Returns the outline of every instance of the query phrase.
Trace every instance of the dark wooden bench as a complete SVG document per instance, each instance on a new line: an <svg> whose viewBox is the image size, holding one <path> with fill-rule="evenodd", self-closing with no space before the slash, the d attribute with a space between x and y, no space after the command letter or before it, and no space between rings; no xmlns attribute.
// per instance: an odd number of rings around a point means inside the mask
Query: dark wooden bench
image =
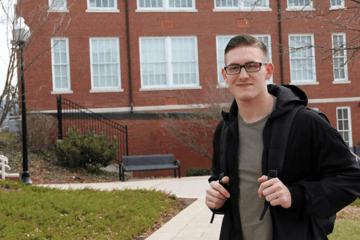
<svg viewBox="0 0 360 240"><path fill-rule="evenodd" d="M180 161L178 160L174 161L174 158L172 154L164 154L162 155L151 155L129 156L122 156L122 161L119 166L119 173L120 181L125 181L125 172L140 171L157 170L161 170L174 169L174 176L176 179L176 169L178 169L178 174L180 179Z"/></svg>

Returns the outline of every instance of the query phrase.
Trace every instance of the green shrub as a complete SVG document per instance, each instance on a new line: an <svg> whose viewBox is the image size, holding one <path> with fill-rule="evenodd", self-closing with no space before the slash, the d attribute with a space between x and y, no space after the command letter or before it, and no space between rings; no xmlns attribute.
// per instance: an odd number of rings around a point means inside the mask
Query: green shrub
<svg viewBox="0 0 360 240"><path fill-rule="evenodd" d="M199 167L197 168L194 167L186 169L186 176L201 176L212 175L212 169L210 168Z"/></svg>
<svg viewBox="0 0 360 240"><path fill-rule="evenodd" d="M83 168L92 173L96 173L99 172L99 168L108 166L118 155L118 148L116 142L117 138L110 142L108 142L108 137L106 134L102 135L97 135L93 132L89 132L84 135L82 135L74 129L73 129L68 132L68 136L69 137L57 142L55 146L55 154L58 160L59 165L70 168Z"/></svg>

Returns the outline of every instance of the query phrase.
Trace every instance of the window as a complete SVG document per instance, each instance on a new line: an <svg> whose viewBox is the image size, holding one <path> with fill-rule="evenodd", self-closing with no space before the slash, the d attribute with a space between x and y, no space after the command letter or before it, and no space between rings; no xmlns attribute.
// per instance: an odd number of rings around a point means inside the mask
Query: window
<svg viewBox="0 0 360 240"><path fill-rule="evenodd" d="M216 41L217 47L216 45L217 51L217 65L218 79L218 83L221 85L225 85L225 84L221 71L225 64L224 59L224 53L226 46L230 40L230 39L235 36L218 36L216 37ZM268 50L268 62L272 62L271 49L271 36L269 35L253 35L251 36L255 37L261 41L267 46ZM268 84L272 83L272 77L268 80Z"/></svg>
<svg viewBox="0 0 360 240"><path fill-rule="evenodd" d="M65 0L49 0L49 11L65 11L63 10L67 11L67 1Z"/></svg>
<svg viewBox="0 0 360 240"><path fill-rule="evenodd" d="M314 10L313 7L313 1L311 0L288 0L287 3L287 9L285 9L289 11L306 10Z"/></svg>
<svg viewBox="0 0 360 240"><path fill-rule="evenodd" d="M54 38L51 40L52 48L52 66L53 86L53 90L57 92L62 91L70 91L70 75L69 52L68 39L66 38Z"/></svg>
<svg viewBox="0 0 360 240"><path fill-rule="evenodd" d="M119 12L119 10L117 8L117 1L115 0L87 0L88 2L88 10L87 8L86 12L97 12L102 11L109 12Z"/></svg>
<svg viewBox="0 0 360 240"><path fill-rule="evenodd" d="M333 60L334 80L337 81L348 81L347 72L347 68L346 61L347 63L346 48L346 43L345 34L340 33L338 34L332 34L333 54Z"/></svg>
<svg viewBox="0 0 360 240"><path fill-rule="evenodd" d="M119 42L118 38L90 38L90 46L91 74L92 92L101 91L121 91L120 74Z"/></svg>
<svg viewBox="0 0 360 240"><path fill-rule="evenodd" d="M266 10L270 10L269 5L269 0L215 0L215 10L225 10L230 11L228 10L240 11L238 10L247 11Z"/></svg>
<svg viewBox="0 0 360 240"><path fill-rule="evenodd" d="M195 0L138 0L138 10L152 10L156 11L163 10L184 10L186 11L191 10L195 10Z"/></svg>
<svg viewBox="0 0 360 240"><path fill-rule="evenodd" d="M350 107L338 107L337 110L337 123L338 131L343 138L346 143L349 147L352 147L352 139L351 120Z"/></svg>
<svg viewBox="0 0 360 240"><path fill-rule="evenodd" d="M290 50L289 48L290 58L290 67L291 83L303 83L307 84L316 82L315 55L313 46L314 44L313 35L289 35L289 44Z"/></svg>
<svg viewBox="0 0 360 240"><path fill-rule="evenodd" d="M140 40L140 53L141 71L142 89L161 88L165 89L168 88L182 88L186 87L193 88L199 86L198 62L197 49L197 37L155 37L157 38L142 37Z"/></svg>
<svg viewBox="0 0 360 240"><path fill-rule="evenodd" d="M345 8L345 0L330 0L330 9L332 9Z"/></svg>

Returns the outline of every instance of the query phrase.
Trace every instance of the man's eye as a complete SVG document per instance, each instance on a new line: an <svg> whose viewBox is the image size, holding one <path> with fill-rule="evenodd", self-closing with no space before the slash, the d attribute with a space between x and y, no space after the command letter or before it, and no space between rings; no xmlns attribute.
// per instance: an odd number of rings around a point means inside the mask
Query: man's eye
<svg viewBox="0 0 360 240"><path fill-rule="evenodd" d="M231 71L239 69L237 68L239 67L235 65L233 66L229 66L228 69L229 70Z"/></svg>
<svg viewBox="0 0 360 240"><path fill-rule="evenodd" d="M249 69L256 69L260 66L256 63L249 63L251 64L246 64L246 68Z"/></svg>

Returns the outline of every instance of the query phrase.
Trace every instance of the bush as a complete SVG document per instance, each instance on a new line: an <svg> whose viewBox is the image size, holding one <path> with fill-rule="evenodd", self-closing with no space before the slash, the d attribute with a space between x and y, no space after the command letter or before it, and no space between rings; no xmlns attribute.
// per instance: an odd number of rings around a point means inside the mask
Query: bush
<svg viewBox="0 0 360 240"><path fill-rule="evenodd" d="M58 160L59 165L70 168L83 168L92 173L99 173L99 168L108 166L118 155L118 148L116 142L117 138L110 142L108 142L108 137L106 134L102 135L97 135L93 132L89 132L84 135L82 135L74 129L73 129L68 132L68 138L57 142L55 145L55 154Z"/></svg>
<svg viewBox="0 0 360 240"><path fill-rule="evenodd" d="M186 176L201 176L212 175L212 169L210 168L199 167L197 168L194 167L186 169Z"/></svg>

